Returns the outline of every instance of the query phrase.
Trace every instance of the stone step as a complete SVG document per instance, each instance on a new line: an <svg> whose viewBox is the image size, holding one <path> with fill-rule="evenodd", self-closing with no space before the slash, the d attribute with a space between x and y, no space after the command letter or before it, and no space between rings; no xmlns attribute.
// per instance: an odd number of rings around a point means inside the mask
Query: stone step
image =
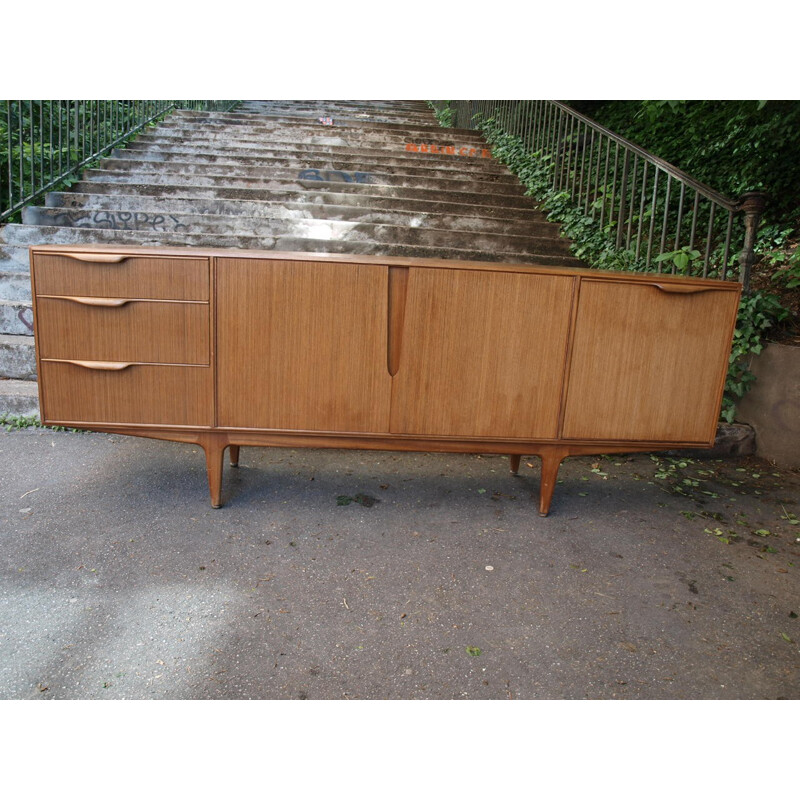
<svg viewBox="0 0 800 800"><path fill-rule="evenodd" d="M169 217L170 224L144 224L144 219L164 219L163 215L152 216L141 214L134 219L138 227L134 230L146 230L158 233L170 231L184 235L243 235L259 237L294 236L343 240L369 240L379 243L419 244L429 246L451 246L457 241L468 241L470 248L478 250L497 249L529 254L543 253L542 240L546 238L558 238L558 228L547 222L533 223L525 234L517 234L456 231L434 227L414 227L398 224L380 224L339 220L250 218L235 216L205 215L185 215L181 218ZM116 230L105 223L98 225L98 220L108 221L110 214L98 216L98 212L56 209L41 207L24 208L22 217L24 225L83 228L101 227L110 230Z"/></svg>
<svg viewBox="0 0 800 800"><path fill-rule="evenodd" d="M403 116L425 116L434 114L433 109L424 101L403 102L391 101L369 101L317 100L295 101L267 100L263 101L243 101L229 112L180 112L184 113L256 113L260 115L267 113L286 113L323 115L327 112L335 110L344 113L376 115Z"/></svg>
<svg viewBox="0 0 800 800"><path fill-rule="evenodd" d="M439 171L452 171L467 175L509 175L508 169L490 157L484 157L411 152L404 150L391 152L373 149L354 151L344 148L285 147L275 146L266 141L263 148L220 148L207 147L201 142L179 142L159 144L134 141L128 143L124 149L115 149L111 156L118 158L126 157L153 160L189 160L197 163L204 161L225 163L230 162L256 165L267 163L289 163L301 166L334 163L348 164L351 170L382 167L384 172L399 167L407 174L415 174L408 170Z"/></svg>
<svg viewBox="0 0 800 800"><path fill-rule="evenodd" d="M303 203L280 203L235 201L211 201L131 195L95 195L54 193L46 197L46 210L57 215L63 214L65 218L47 223L56 226L71 224L113 229L180 229L182 225L193 223L196 216L244 217L248 224L257 224L261 221L311 219L463 231L529 236L547 220L542 213L534 210L513 218L484 217L477 213L448 214L418 213L404 211ZM485 207L475 207L485 213Z"/></svg>
<svg viewBox="0 0 800 800"><path fill-rule="evenodd" d="M337 100L318 99L314 100L275 100L243 101L229 112L198 112L188 111L184 113L256 113L261 114L278 109L288 112L317 114L333 109L358 113L365 113L374 114L378 113L399 115L406 114L432 114L433 110L426 101L381 101Z"/></svg>
<svg viewBox="0 0 800 800"><path fill-rule="evenodd" d="M136 153L129 153L123 157L112 157L101 160L98 168L103 170L130 173L177 172L188 174L222 174L233 177L257 178L264 177L287 179L303 178L330 181L398 185L441 185L445 189L450 184L464 183L486 185L507 186L516 189L521 185L518 178L510 173L496 173L476 174L468 170L447 170L432 168L407 168L400 162L395 166L371 165L352 162L333 165L332 160L316 160L317 166L310 166L308 160L276 159L271 163L242 164L235 159L209 161L201 159L197 160L187 153L182 159L174 158L167 159L136 158Z"/></svg>
<svg viewBox="0 0 800 800"><path fill-rule="evenodd" d="M192 246L196 247L313 252L346 253L482 261L560 266L582 266L581 262L568 254L566 240L549 238L538 240L542 250L534 254L507 250L479 250L469 248L468 236L454 236L453 244L436 246L396 243L382 243L358 239L304 238L290 235L271 237L232 235L182 235L171 232L157 234L138 231L116 231L85 228L45 227L8 224L0 233L0 245L11 245L2 248L7 259L13 251L18 255L28 246L46 244L112 244L150 246Z"/></svg>
<svg viewBox="0 0 800 800"><path fill-rule="evenodd" d="M0 416L14 416L39 417L38 386L35 381L15 380L0 380Z"/></svg>
<svg viewBox="0 0 800 800"><path fill-rule="evenodd" d="M3 273L16 275L22 281L30 278L29 248L24 245L2 244L2 229L0 229L0 269ZM26 302L23 298L22 303Z"/></svg>
<svg viewBox="0 0 800 800"><path fill-rule="evenodd" d="M243 135L265 137L271 137L276 133L292 133L297 138L307 135L317 135L322 131L335 131L341 134L359 137L371 135L382 139L389 136L415 141L421 137L426 141L432 135L439 137L446 131L448 137L478 144L472 146L485 146L483 135L478 131L470 129L443 128L434 120L425 124L409 124L402 122L378 123L350 118L332 126L322 125L318 120L310 118L289 117L281 115L271 116L264 115L256 118L229 114L219 118L201 117L184 118L173 116L167 118L158 126L158 130L176 130L194 133L195 131L214 132L229 131L236 137Z"/></svg>
<svg viewBox="0 0 800 800"><path fill-rule="evenodd" d="M127 149L114 149L108 158L123 161L157 163L174 162L216 165L222 167L247 167L264 168L273 166L301 169L312 168L328 170L358 171L424 176L457 176L463 179L495 180L501 178L508 180L518 180L515 176L491 159L480 159L481 170L476 169L472 159L454 158L434 162L416 161L401 156L397 158L375 157L367 161L360 157L351 157L346 153L333 157L317 157L312 154L302 154L286 152L271 155L260 152L244 155L228 155L193 151L187 147L183 149L157 150L131 147ZM101 164L108 163L104 159Z"/></svg>
<svg viewBox="0 0 800 800"><path fill-rule="evenodd" d="M14 300L0 299L0 334L33 336L33 315L30 298L26 300L20 299ZM30 294L30 280L28 276L28 290Z"/></svg>
<svg viewBox="0 0 800 800"><path fill-rule="evenodd" d="M532 201L523 195L497 194L486 195L479 192L443 192L422 188L393 187L364 184L332 183L316 181L309 181L295 188L277 185L273 188L264 185L254 186L250 185L234 186L209 183L200 185L189 180L181 181L178 176L170 176L170 183L159 181L132 183L122 180L114 180L114 174L105 174L101 182L95 172L93 180L81 180L73 186L75 190L84 193L110 194L114 193L227 199L264 200L275 202L329 202L342 205L350 204L373 207L382 200L397 200L397 206L408 206L408 201L423 201L427 203L436 203L495 206L503 206L516 209L533 207Z"/></svg>
<svg viewBox="0 0 800 800"><path fill-rule="evenodd" d="M525 235L533 225L545 221L547 216L535 209L497 209L487 206L471 206L443 203L450 211L431 211L431 204L421 211L375 207L294 202L275 203L267 201L193 199L189 198L115 194L89 194L64 192L47 194L45 198L46 207L67 212L73 210L92 214L93 227L128 229L179 226L184 215L242 216L254 219L317 219L405 225L412 227L433 227L451 230L479 231Z"/></svg>
<svg viewBox="0 0 800 800"><path fill-rule="evenodd" d="M324 137L314 143L300 143L293 141L234 142L222 139L214 143L204 140L187 141L176 137L157 139L150 136L141 135L138 139L125 145L128 150L145 149L156 152L160 150L195 152L216 155L228 155L247 156L273 154L289 152L293 154L313 153L316 157L335 157L345 155L367 159L380 158L408 159L409 165L422 165L437 162L451 163L460 161L472 165L474 169L501 169L500 165L484 152L490 148L477 148L456 144L435 143L438 149L434 150L429 147L427 151L407 149L406 144L399 143L392 148L380 147L352 147L342 140L331 137ZM418 143L407 143L412 147Z"/></svg>
<svg viewBox="0 0 800 800"><path fill-rule="evenodd" d="M181 110L173 112L170 118L198 119L208 118L215 119L249 119L255 121L276 117L285 119L309 120L319 124L321 119L332 118L333 125L352 122L374 124L401 124L427 126L431 125L438 126L436 115L430 107L423 109L376 107L369 108L356 106L351 104L309 104L299 105L276 104L259 108L239 106L227 112L215 111L199 111Z"/></svg>
<svg viewBox="0 0 800 800"><path fill-rule="evenodd" d="M402 111L429 110L431 106L424 100L395 99L389 100L364 100L342 99L332 100L322 99L289 100L273 99L263 100L243 100L236 106L236 110L248 107L262 109L277 106L299 107L331 104L359 108L365 108L368 112L376 109L383 110Z"/></svg>
<svg viewBox="0 0 800 800"><path fill-rule="evenodd" d="M0 298L6 301L22 302L29 303L31 299L31 292L29 272L22 273L7 271L0 271Z"/></svg>
<svg viewBox="0 0 800 800"><path fill-rule="evenodd" d="M220 145L227 147L262 147L267 141L273 144L313 145L327 147L344 147L352 150L369 149L383 149L391 151L410 152L406 145L428 144L430 136L435 136L435 144L441 148L451 147L460 152L465 148L471 148L479 152L490 148L483 138L452 135L451 129L439 128L437 133L431 133L423 137L383 132L357 132L353 129L326 129L297 131L291 128L279 127L274 130L261 133L251 133L246 130L232 130L226 127L205 130L174 128L159 126L138 135L137 141L152 143L168 143L172 141L184 141L188 136L200 138L207 144Z"/></svg>
<svg viewBox="0 0 800 800"><path fill-rule="evenodd" d="M0 332L0 378L29 381L36 380L36 367L34 337L30 335L11 335Z"/></svg>
<svg viewBox="0 0 800 800"><path fill-rule="evenodd" d="M439 193L469 192L484 195L524 195L525 188L518 181L478 180L461 180L454 178L419 178L414 176L390 175L356 172L308 170L283 170L279 169L230 171L213 166L165 163L154 167L145 161L134 165L116 162L108 166L104 163L101 168L84 171L82 179L86 181L162 184L190 183L199 186L215 185L233 187L301 190L321 184L332 184L336 186L371 187L370 191L381 191L387 188L400 190L421 188Z"/></svg>

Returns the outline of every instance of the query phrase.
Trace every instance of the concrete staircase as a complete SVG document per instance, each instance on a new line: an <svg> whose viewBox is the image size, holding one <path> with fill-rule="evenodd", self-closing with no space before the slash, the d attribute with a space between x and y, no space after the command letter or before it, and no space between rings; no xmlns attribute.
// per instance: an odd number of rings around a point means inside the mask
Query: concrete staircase
<svg viewBox="0 0 800 800"><path fill-rule="evenodd" d="M442 129L425 102L249 101L229 113L179 111L87 172L69 191L48 193L43 207L25 208L22 223L0 227L0 414L33 414L38 412L28 258L28 245L98 243L202 246L273 250L395 255L578 266L556 225L547 222L510 172L487 156L486 144L475 131Z"/></svg>

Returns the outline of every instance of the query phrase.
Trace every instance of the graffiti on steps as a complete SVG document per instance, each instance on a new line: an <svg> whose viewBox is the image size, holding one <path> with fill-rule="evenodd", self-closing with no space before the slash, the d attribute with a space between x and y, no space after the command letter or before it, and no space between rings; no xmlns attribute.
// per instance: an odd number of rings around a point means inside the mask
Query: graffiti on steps
<svg viewBox="0 0 800 800"><path fill-rule="evenodd" d="M33 322L33 313L32 308L26 307L19 310L17 314L19 321L33 333L34 329Z"/></svg>
<svg viewBox="0 0 800 800"><path fill-rule="evenodd" d="M188 226L182 223L175 216L143 212L105 211L86 212L81 209L71 211L64 211L49 218L50 224L61 227L92 228L111 230L151 231L172 232L183 230L188 230Z"/></svg>
<svg viewBox="0 0 800 800"><path fill-rule="evenodd" d="M491 150L486 148L462 147L420 143L409 143L405 145L406 152L414 152L443 155L455 155L467 157L472 157L491 158Z"/></svg>
<svg viewBox="0 0 800 800"><path fill-rule="evenodd" d="M347 172L339 170L304 169L299 172L298 176L298 180L305 180L352 183L367 184L375 182L371 174L363 172Z"/></svg>

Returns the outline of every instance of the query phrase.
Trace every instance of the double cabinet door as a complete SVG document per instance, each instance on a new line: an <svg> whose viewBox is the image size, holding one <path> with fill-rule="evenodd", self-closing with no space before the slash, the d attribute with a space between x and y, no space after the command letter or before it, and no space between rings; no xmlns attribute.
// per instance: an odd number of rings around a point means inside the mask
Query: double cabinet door
<svg viewBox="0 0 800 800"><path fill-rule="evenodd" d="M422 436L545 439L557 437L574 277L492 271L421 267L391 268L377 265L222 258L217 261L217 420L219 427Z"/></svg>

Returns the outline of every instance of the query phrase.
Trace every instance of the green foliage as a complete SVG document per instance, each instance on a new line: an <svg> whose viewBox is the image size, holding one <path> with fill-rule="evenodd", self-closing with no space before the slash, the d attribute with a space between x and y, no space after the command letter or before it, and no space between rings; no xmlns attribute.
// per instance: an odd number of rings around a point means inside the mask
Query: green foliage
<svg viewBox="0 0 800 800"><path fill-rule="evenodd" d="M800 101L705 100L701 101L570 101L570 105L616 133L630 140L733 199L747 191L763 190L769 195L765 218L768 223L796 217L800 204Z"/></svg>
<svg viewBox="0 0 800 800"><path fill-rule="evenodd" d="M69 175L51 189L67 188L78 179L74 171L90 168L97 159L89 163L93 156L105 152L113 146L118 147L135 136L135 132L122 139L125 133L141 125L143 116L156 113L155 101L79 101L64 102L40 100L13 101L3 100L0 104L0 213L16 204L20 199L38 191L61 174ZM20 222L21 214L17 212L5 221Z"/></svg>
<svg viewBox="0 0 800 800"><path fill-rule="evenodd" d="M24 415L16 415L5 413L0 414L0 427L6 431L23 430L29 428L44 428L55 431L64 432L83 433L83 430L61 426L44 426L37 415L26 416Z"/></svg>
<svg viewBox="0 0 800 800"><path fill-rule="evenodd" d="M4 413L0 415L0 426L7 431L16 430L20 430L32 427L42 427L41 423L38 416L25 416Z"/></svg>
<svg viewBox="0 0 800 800"><path fill-rule="evenodd" d="M507 165L520 179L526 188L526 194L535 198L548 214L548 220L560 223L564 235L571 239L573 254L595 268L628 271L645 271L647 267L642 258L637 259L634 251L616 248L610 238L614 222L601 225L574 205L568 193L555 191L552 187L548 156L527 152L522 140L505 132L494 119L478 120L478 125L493 148L493 156ZM764 344L764 335L771 327L787 318L788 313L775 296L761 292L754 292L741 300L730 360L721 416L727 423L734 420L737 401L742 398L755 378L749 369L749 357L762 351ZM700 252L685 246L677 250L660 254L654 261L673 265L678 274L688 274L692 264L701 258ZM781 236L788 237L792 229L776 228L772 233L771 243L781 245ZM797 270L800 259L796 251L791 263L791 270ZM793 280L798 278L797 273L787 271L787 275Z"/></svg>
<svg viewBox="0 0 800 800"><path fill-rule="evenodd" d="M700 252L687 246L685 246L675 251L666 252L659 255L653 260L656 262L672 262L675 267L678 274L688 274L688 267L695 261L701 257Z"/></svg>
<svg viewBox="0 0 800 800"><path fill-rule="evenodd" d="M479 126L487 140L493 147L493 156L503 162L515 173L526 188L526 194L536 199L544 210L548 212L548 219L560 223L563 234L572 240L574 255L599 269L642 271L647 267L642 259L636 259L635 252L630 250L618 250L609 237L615 223L607 223L603 226L574 205L568 193L555 190L552 186L550 156L528 152L520 138L506 133L494 119L478 120Z"/></svg>
<svg viewBox="0 0 800 800"><path fill-rule="evenodd" d="M800 248L795 244L793 250L788 247L782 249L778 248L765 253L766 260L776 268L772 276L772 281L779 286L783 286L788 289L795 289L800 287Z"/></svg>
<svg viewBox="0 0 800 800"><path fill-rule="evenodd" d="M438 108L432 103L429 104L433 110L437 119L441 126L446 128L453 127L455 114L450 105L450 101L444 101L446 105L442 108Z"/></svg>
<svg viewBox="0 0 800 800"><path fill-rule="evenodd" d="M762 351L764 335L769 328L787 317L788 311L782 307L776 297L762 292L755 292L747 296L743 296L740 305L730 358L722 409L722 419L730 423L735 419L735 403L743 397L755 378L749 369L749 359Z"/></svg>

